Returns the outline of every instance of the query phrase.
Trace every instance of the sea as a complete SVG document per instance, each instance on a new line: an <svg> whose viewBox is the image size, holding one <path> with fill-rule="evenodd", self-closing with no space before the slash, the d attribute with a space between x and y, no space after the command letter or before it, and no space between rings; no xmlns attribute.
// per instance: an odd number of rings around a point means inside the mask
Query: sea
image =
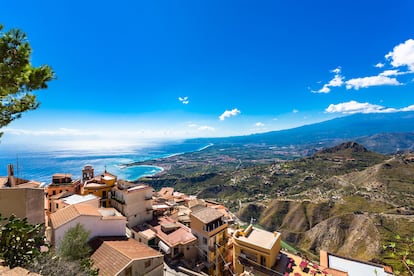
<svg viewBox="0 0 414 276"><path fill-rule="evenodd" d="M86 165L93 165L96 176L106 170L111 173L117 175L118 179L133 181L145 176L151 176L156 174L162 172L162 168L156 166L136 165L130 166L135 162L164 158L175 155L204 150L213 144L198 142L177 141L148 146L133 146L121 149L106 150L74 150L66 149L62 150L50 149L32 149L28 148L16 150L16 147L8 148L3 148L0 143L0 176L7 176L7 168L8 164L14 164L14 175L20 178L42 182L44 186L52 181L52 175L56 173L62 173L71 174L73 179L80 179L83 167Z"/></svg>

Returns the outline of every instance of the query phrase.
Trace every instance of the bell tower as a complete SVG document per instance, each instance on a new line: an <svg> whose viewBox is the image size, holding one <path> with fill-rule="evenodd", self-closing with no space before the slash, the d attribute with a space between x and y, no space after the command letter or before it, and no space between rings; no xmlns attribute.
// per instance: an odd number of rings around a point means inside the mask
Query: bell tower
<svg viewBox="0 0 414 276"><path fill-rule="evenodd" d="M83 183L89 180L94 178L94 170L92 166L91 165L88 165L84 166L84 167L82 171L82 181Z"/></svg>

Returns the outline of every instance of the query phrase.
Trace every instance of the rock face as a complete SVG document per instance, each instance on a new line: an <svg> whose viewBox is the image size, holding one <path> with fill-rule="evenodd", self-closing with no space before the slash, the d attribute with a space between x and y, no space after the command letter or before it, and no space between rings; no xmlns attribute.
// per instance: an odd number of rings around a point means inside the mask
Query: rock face
<svg viewBox="0 0 414 276"><path fill-rule="evenodd" d="M248 213L253 210L258 211L263 210L259 220L260 224L270 231L278 231L282 233L282 238L293 245L317 255L321 249L340 254L366 260L377 258L380 253L380 246L381 236L374 223L368 214L350 213L334 215L332 206L328 203L317 203L294 201L283 201L275 200L265 209L250 206L241 212L242 216L244 211Z"/></svg>
<svg viewBox="0 0 414 276"><path fill-rule="evenodd" d="M336 217L325 220L306 232L301 243L302 247L314 252L318 252L322 249L344 255L351 256L367 260L377 257L380 252L380 234L372 221L368 215L358 214L350 214Z"/></svg>

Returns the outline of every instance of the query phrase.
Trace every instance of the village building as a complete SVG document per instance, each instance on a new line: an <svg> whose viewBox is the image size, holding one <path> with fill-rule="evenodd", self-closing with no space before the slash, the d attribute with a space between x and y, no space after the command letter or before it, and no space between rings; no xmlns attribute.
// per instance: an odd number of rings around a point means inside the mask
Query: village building
<svg viewBox="0 0 414 276"><path fill-rule="evenodd" d="M197 237L198 243L197 247L199 250L199 255L202 261L200 267L210 275L223 275L225 268L225 258L227 250L227 232L228 224L224 221L222 213L213 208L201 206L197 208L193 208L190 217L190 225L192 233Z"/></svg>
<svg viewBox="0 0 414 276"><path fill-rule="evenodd" d="M138 225L153 219L152 202L153 189L150 186L141 184L141 185L132 184L132 183L121 182L116 186L112 188L111 195L111 205L127 218L127 224L128 228L132 228L133 226Z"/></svg>
<svg viewBox="0 0 414 276"><path fill-rule="evenodd" d="M93 267L99 269L99 275L109 275L107 276L120 275L125 276L140 275L159 276L163 275L164 271L163 255L159 252L133 239L123 238L116 237L118 238L98 238L91 241L91 246L94 250L91 259L93 262Z"/></svg>
<svg viewBox="0 0 414 276"><path fill-rule="evenodd" d="M67 207L70 205L83 203L81 204L87 204L95 207L98 208L100 203L100 199L96 196L92 194L88 195L82 195L72 194L69 192L63 192L61 193L51 197L49 201L51 210L50 208L51 213L53 213L60 209Z"/></svg>
<svg viewBox="0 0 414 276"><path fill-rule="evenodd" d="M102 174L95 176L93 170L92 166L88 165L83 168L82 174L82 181L81 194L84 195L93 194L100 198L100 206L105 208L106 207L111 207L110 193L113 187L115 187L117 180L117 176L108 172L105 170Z"/></svg>
<svg viewBox="0 0 414 276"><path fill-rule="evenodd" d="M135 239L148 245L159 248L164 253L167 260L171 260L175 259L180 260L186 263L188 267L193 267L198 256L197 239L192 233L190 228L176 221L169 217L164 216L155 221L149 223L144 226L136 227L133 228Z"/></svg>
<svg viewBox="0 0 414 276"><path fill-rule="evenodd" d="M59 248L61 240L68 230L74 227L79 223L88 231L90 232L90 239L100 236L125 236L126 232L126 218L119 213L113 208L99 208L86 204L74 204L58 210L50 215L49 227L47 229L47 238L49 242L55 246L55 248Z"/></svg>
<svg viewBox="0 0 414 276"><path fill-rule="evenodd" d="M73 180L71 174L57 173L52 176L52 182L44 188L45 194L46 214L49 219L50 214L52 211L52 197L58 198L62 195L67 194L80 194L81 184L81 180Z"/></svg>
<svg viewBox="0 0 414 276"><path fill-rule="evenodd" d="M336 276L353 276L368 275L389 276L394 275L391 267L373 263L369 262L366 262L346 257L340 256L320 249L320 266L326 268L325 271L331 275Z"/></svg>
<svg viewBox="0 0 414 276"><path fill-rule="evenodd" d="M253 227L251 224L245 230L241 229L235 231L232 236L233 244L233 260L234 272L237 274L241 274L247 270L251 272L255 275L274 275L275 271L274 269L281 246L281 234L277 232L271 232Z"/></svg>
<svg viewBox="0 0 414 276"><path fill-rule="evenodd" d="M8 165L8 175L4 177L0 177L0 213L4 218L13 215L20 218L27 218L28 222L32 224L36 224L45 223L45 204L44 191L40 186L40 182L31 181L16 177L14 174L14 170L13 165Z"/></svg>

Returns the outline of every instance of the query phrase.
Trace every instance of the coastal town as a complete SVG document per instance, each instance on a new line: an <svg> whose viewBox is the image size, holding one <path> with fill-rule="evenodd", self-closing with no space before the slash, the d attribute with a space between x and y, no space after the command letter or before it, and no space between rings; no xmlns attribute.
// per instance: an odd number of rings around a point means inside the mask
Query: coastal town
<svg viewBox="0 0 414 276"><path fill-rule="evenodd" d="M68 230L80 223L89 233L89 244L92 249L90 258L100 275L281 275L330 275L334 276L355 275L393 275L391 267L354 259L350 256L340 256L321 249L319 259L310 258L303 253L283 247L281 232L276 231L270 232L253 224L254 220L249 223L243 223L225 206L213 201L202 199L176 191L170 187L164 187L157 191L148 185L124 181L106 170L96 173L92 165L85 165L80 173L82 178L78 179L69 174L61 173L54 174L50 182L45 185L35 181L22 179L15 176L13 165L8 165L8 175L0 178L0 213L6 217L12 215L26 219L30 224L45 224L45 238L56 251L60 246L62 239ZM14 270L3 267L0 272L5 275L19 275L6 273Z"/></svg>

